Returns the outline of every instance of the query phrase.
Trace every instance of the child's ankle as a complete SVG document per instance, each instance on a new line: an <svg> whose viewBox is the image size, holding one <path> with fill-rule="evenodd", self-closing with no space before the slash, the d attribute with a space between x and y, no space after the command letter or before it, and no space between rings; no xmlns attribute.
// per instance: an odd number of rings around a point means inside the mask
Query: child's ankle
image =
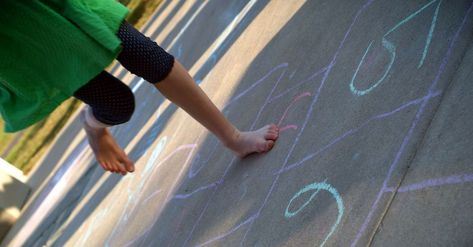
<svg viewBox="0 0 473 247"><path fill-rule="evenodd" d="M235 128L230 135L226 138L222 139L222 142L224 146L228 148L233 150L237 145L241 137L241 132L237 129Z"/></svg>

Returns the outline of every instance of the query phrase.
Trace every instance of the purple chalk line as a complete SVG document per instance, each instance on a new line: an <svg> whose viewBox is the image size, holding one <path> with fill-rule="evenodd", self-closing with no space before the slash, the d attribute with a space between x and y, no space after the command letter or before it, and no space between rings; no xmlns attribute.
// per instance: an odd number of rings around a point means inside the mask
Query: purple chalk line
<svg viewBox="0 0 473 247"><path fill-rule="evenodd" d="M381 197L384 193L387 188L387 184L390 179L392 174L394 170L397 166L401 156L404 152L406 147L412 136L414 130L417 126L420 120L421 115L423 115L425 108L430 100L431 99L425 99L420 106L415 118L412 123L410 128L403 141L399 150L396 155L395 159L391 165L385 180L384 179L383 185L378 194L369 212L350 247L354 247L360 239L364 233L367 227L373 216L374 212L377 208ZM461 24L450 43L446 54L443 59L435 78L429 89L428 94L432 94L436 87L441 76L445 70L447 64L453 50L454 45L456 42L460 33L464 26L471 12L473 6L473 2L467 12Z"/></svg>
<svg viewBox="0 0 473 247"><path fill-rule="evenodd" d="M248 224L254 221L259 216L256 214L254 214L246 220L235 227L231 229L227 232L211 239L201 244L197 245L196 246L196 247L200 247L204 246L213 242L221 239L231 234L236 231L243 226Z"/></svg>
<svg viewBox="0 0 473 247"><path fill-rule="evenodd" d="M195 164L191 164L191 166L188 173L188 178L192 178L198 174L208 163L208 162L212 156L213 158L213 156L219 145L219 143L217 140L213 145L210 153L205 161L201 162L201 166L197 168L194 167L199 163L197 161ZM201 132L201 133L197 139L197 140L201 138L203 132ZM196 160L199 161L199 159Z"/></svg>
<svg viewBox="0 0 473 247"><path fill-rule="evenodd" d="M407 192L419 190L428 188L432 187L436 187L446 185L459 184L463 184L469 182L473 182L473 174L463 174L461 175L453 175L445 177L437 178L433 179L429 179L416 183L399 187L400 188L395 191L398 192ZM394 192L396 188L390 187L385 190L385 192Z"/></svg>
<svg viewBox="0 0 473 247"><path fill-rule="evenodd" d="M217 186L224 181L219 181L217 182L216 182L200 187L197 189L189 193L183 194L177 194L172 197L172 199L186 199L199 192L205 190L216 187Z"/></svg>
<svg viewBox="0 0 473 247"><path fill-rule="evenodd" d="M227 103L225 105L223 108L227 108L230 105L236 102L242 97L252 90L257 86L264 81L271 75L278 70L283 68L287 68L289 64L285 63L281 63L283 64L278 65L272 69L265 75L242 92L235 96Z"/></svg>
<svg viewBox="0 0 473 247"><path fill-rule="evenodd" d="M442 92L438 91L433 94L425 96L408 102L395 109L391 111L374 116L370 118L358 127L350 130L346 132L340 136L336 138L327 145L312 153L306 156L301 160L292 164L291 164L284 168L277 171L272 175L277 175L291 170L300 166L307 161L317 156L324 151L330 148L347 137L352 135L356 133L365 127L371 122L375 120L379 120L395 114L396 113L411 106L416 105L427 99L439 96Z"/></svg>

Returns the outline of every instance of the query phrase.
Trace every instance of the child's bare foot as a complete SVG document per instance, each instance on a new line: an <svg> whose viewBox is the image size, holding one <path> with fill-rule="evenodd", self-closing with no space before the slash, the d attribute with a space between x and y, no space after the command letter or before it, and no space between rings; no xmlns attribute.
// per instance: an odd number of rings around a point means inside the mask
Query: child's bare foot
<svg viewBox="0 0 473 247"><path fill-rule="evenodd" d="M115 141L113 137L110 133L106 128L98 128L96 129L89 126L83 121L84 129L87 135L89 143L93 151L97 161L104 169L113 172L122 173L120 174L124 175L128 172L134 172L134 165L132 161L128 159L127 155L125 153Z"/></svg>
<svg viewBox="0 0 473 247"><path fill-rule="evenodd" d="M271 150L273 146L279 135L279 130L277 126L273 124L264 127L255 131L243 132L237 132L235 135L235 140L231 143L226 146L237 154L241 158L253 153L262 153Z"/></svg>

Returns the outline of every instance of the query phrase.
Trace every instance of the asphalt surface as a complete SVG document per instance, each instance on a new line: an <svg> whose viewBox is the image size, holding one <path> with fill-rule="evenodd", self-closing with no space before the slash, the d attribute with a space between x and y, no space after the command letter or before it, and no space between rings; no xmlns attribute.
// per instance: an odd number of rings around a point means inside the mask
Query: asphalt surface
<svg viewBox="0 0 473 247"><path fill-rule="evenodd" d="M372 1L174 1L166 0L142 30L176 56L229 119L241 130L256 129L270 123L277 123L281 129L280 138L271 152L242 159L237 158L187 114L163 98L151 85L130 74L117 64L111 71L135 91L137 109L130 122L112 129L120 144L137 164L136 172L125 177L104 172L95 161L77 120L71 120L29 179L29 184L36 189L17 223L4 241L3 246L343 246L473 246L473 114L471 110L473 90L473 1Z"/></svg>

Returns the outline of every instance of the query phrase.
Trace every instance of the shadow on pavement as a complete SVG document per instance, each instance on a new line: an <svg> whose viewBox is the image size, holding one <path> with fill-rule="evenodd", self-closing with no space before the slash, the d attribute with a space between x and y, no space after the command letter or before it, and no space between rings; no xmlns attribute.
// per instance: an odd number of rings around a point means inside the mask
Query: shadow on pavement
<svg viewBox="0 0 473 247"><path fill-rule="evenodd" d="M92 185L98 182L105 173L99 169L97 171L98 164L92 166L79 180L72 188L70 192L45 220L28 239L26 242L29 246L40 246L46 243L49 238L56 230L61 229L61 235L59 239L53 243L53 246L60 245L66 242L91 214L107 195L123 178L117 175L113 175L107 178L96 192L89 199L75 218L65 227L62 225L72 211L81 201L88 191L83 191L85 185ZM119 126L113 128L112 133L119 138L116 139L122 147L127 145L144 125L153 115L155 111L162 103L164 98L156 92L149 94L150 91L148 86L143 86L136 92L137 104L137 109L133 117L129 123ZM177 108L173 104L165 109L161 116L152 126L129 154L130 159L137 161L149 148L159 135L169 119L174 113ZM244 30L250 22L250 19L255 17L267 1L261 1L263 2L254 14L248 16L231 34L225 42L225 49L221 49L210 58L216 63L215 57L221 57ZM72 140L81 129L75 121L69 128L61 139L63 140L60 145L54 146L53 149L60 149L68 146L63 143L67 139ZM207 47L213 42L212 37L215 39L219 34L215 31L213 35L204 41L200 41L200 45ZM204 9L194 22L212 23L212 19L199 16L206 13ZM50 154L46 160L54 164L53 160L59 161L59 157ZM200 25L193 24L197 28L208 29L208 25ZM131 86L135 85L140 79L136 78L132 81ZM213 0L212 4L208 4L206 8L215 8ZM238 11L229 11L233 14L238 14ZM213 17L218 19L221 18L218 14ZM219 30L222 30L226 27L222 26ZM188 45L192 48L192 42ZM224 12L221 14L228 14L228 12ZM41 202L35 202L36 205Z"/></svg>

